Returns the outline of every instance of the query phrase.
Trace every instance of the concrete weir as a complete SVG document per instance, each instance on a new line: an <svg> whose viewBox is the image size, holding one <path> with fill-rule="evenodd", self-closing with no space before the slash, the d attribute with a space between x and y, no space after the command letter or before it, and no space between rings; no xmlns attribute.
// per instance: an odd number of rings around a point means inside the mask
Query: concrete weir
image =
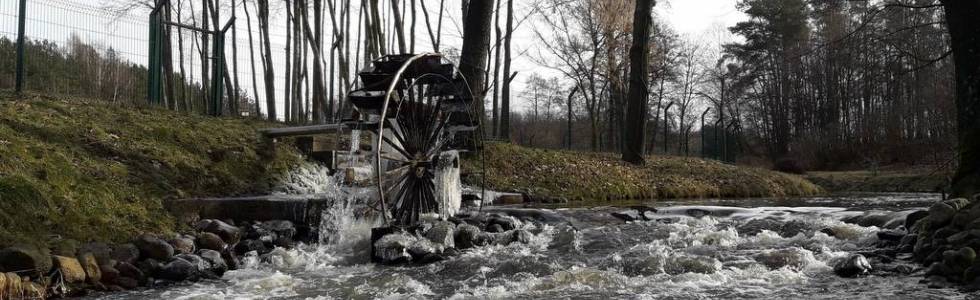
<svg viewBox="0 0 980 300"><path fill-rule="evenodd" d="M166 209L181 220L190 221L200 219L211 219L243 221L260 221L285 220L315 228L320 224L322 211L330 206L337 198L324 194L316 194L312 195L275 195L229 198L204 198L173 200L164 203Z"/></svg>

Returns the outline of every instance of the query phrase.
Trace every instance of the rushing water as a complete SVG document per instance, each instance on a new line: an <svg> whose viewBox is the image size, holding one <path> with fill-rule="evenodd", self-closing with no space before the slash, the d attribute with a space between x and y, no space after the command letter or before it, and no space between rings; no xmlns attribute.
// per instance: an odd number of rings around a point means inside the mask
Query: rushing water
<svg viewBox="0 0 980 300"><path fill-rule="evenodd" d="M929 289L919 283L921 270L908 276L882 270L904 265L900 262L885 264L872 260L878 270L871 276L848 280L833 275L832 262L849 254L874 249L879 228L849 224L840 220L864 214L876 214L899 220L906 212L937 200L939 196L898 194L779 200L729 200L660 202L654 221L625 223L609 216L618 207L541 209L558 221L540 225L523 224L536 234L531 243L484 247L464 252L461 256L425 266L381 266L367 262L368 236L373 223L349 218L350 205L335 206L323 225L328 237L319 245L293 250L276 250L270 258L245 257L244 269L227 273L223 279L139 292L107 295L107 299L404 299L560 298L583 299L728 299L761 298L851 299L858 298L878 299L969 298L955 289ZM829 227L836 237L825 234Z"/></svg>

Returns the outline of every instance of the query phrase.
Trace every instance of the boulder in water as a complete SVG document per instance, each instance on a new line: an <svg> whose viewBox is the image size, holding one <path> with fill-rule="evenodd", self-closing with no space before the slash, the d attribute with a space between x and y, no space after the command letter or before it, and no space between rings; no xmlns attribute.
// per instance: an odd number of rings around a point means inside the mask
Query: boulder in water
<svg viewBox="0 0 980 300"><path fill-rule="evenodd" d="M881 230L876 233L877 239L884 241L891 241L895 242L900 241L906 236L905 232L900 231L896 230Z"/></svg>
<svg viewBox="0 0 980 300"><path fill-rule="evenodd" d="M454 236L454 242L458 249L466 249L486 245L485 241L480 239L481 232L479 228L475 226L464 223L461 223L456 229Z"/></svg>
<svg viewBox="0 0 980 300"><path fill-rule="evenodd" d="M291 239L295 237L298 231L296 227L293 222L286 220L276 220L272 221L261 222L258 226L264 229L275 234L280 237L286 237Z"/></svg>
<svg viewBox="0 0 980 300"><path fill-rule="evenodd" d="M834 272L839 276L847 278L851 278L868 274L873 269L870 263L864 255L857 254L853 254L841 260L834 264Z"/></svg>
<svg viewBox="0 0 980 300"><path fill-rule="evenodd" d="M165 265L161 270L159 276L162 279L173 281L181 281L186 280L195 275L198 269L195 265L179 257L171 261Z"/></svg>
<svg viewBox="0 0 980 300"><path fill-rule="evenodd" d="M453 223L444 221L435 223L429 230L425 232L425 237L429 240L435 243L441 244L443 248L454 248L455 244L454 240L455 226Z"/></svg>
<svg viewBox="0 0 980 300"><path fill-rule="evenodd" d="M409 248L413 246L418 239L404 232L394 232L385 235L372 243L372 258L376 261L383 264L394 264L403 263L411 261L413 256L409 252ZM417 251L421 249L414 249Z"/></svg>
<svg viewBox="0 0 980 300"><path fill-rule="evenodd" d="M223 275L229 268L226 262L220 253L216 251L208 249L203 249L198 252L199 257L208 262L209 268L208 270L212 272L219 277Z"/></svg>
<svg viewBox="0 0 980 300"><path fill-rule="evenodd" d="M786 267L793 270L799 271L806 267L808 258L812 258L809 251L799 248L789 248L777 250L767 251L755 256L756 261L770 269L774 270Z"/></svg>
<svg viewBox="0 0 980 300"><path fill-rule="evenodd" d="M247 239L242 241L237 244L234 249L237 254L243 255L249 252L255 251L256 253L260 255L269 253L272 249L268 249L262 241L258 240Z"/></svg>
<svg viewBox="0 0 980 300"><path fill-rule="evenodd" d="M612 216L627 222L641 221L644 220L640 212L636 210L631 209L629 210L625 210L611 213Z"/></svg>

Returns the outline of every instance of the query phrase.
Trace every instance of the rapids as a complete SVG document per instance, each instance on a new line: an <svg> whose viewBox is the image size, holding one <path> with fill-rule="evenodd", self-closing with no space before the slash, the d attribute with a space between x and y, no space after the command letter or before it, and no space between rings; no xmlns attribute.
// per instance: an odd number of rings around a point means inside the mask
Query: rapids
<svg viewBox="0 0 980 300"><path fill-rule="evenodd" d="M243 270L231 271L219 280L101 296L105 299L507 299L519 298L616 299L795 299L963 299L969 296L952 289L930 289L920 283L921 269L902 261L871 260L876 269L870 276L848 280L835 276L832 263L852 253L870 253L876 249L878 227L842 222L862 216L877 216L878 226L900 227L906 213L926 206L939 199L939 195L915 194L876 194L782 200L766 199L685 201L649 203L658 207L652 221L622 222L609 214L624 209L615 207L584 208L488 209L500 213L532 213L547 215L545 223L522 222L534 235L530 244L485 247L466 251L462 255L429 265L381 266L368 262L369 234L376 222L350 218L352 205L342 202L324 213L323 240L318 245L308 245L292 250L276 250L269 258L245 257Z"/></svg>

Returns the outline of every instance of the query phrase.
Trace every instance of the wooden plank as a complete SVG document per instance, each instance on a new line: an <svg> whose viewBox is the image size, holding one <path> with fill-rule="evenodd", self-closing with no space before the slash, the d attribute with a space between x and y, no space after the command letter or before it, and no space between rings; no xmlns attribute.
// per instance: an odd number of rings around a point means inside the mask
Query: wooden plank
<svg viewBox="0 0 980 300"><path fill-rule="evenodd" d="M273 128L262 129L258 131L266 137L272 138L292 136L297 136L312 135L332 133L347 127L345 124L328 124L326 125L319 125L295 127Z"/></svg>

